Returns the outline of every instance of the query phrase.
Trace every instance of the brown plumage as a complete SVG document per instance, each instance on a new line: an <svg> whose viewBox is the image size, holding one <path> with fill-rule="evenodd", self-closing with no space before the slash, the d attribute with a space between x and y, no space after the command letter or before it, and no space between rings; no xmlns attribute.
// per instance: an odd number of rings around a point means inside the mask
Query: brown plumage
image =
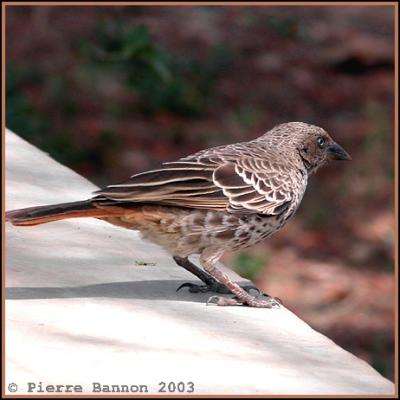
<svg viewBox="0 0 400 400"><path fill-rule="evenodd" d="M35 225L68 218L85 217L95 217L120 226L140 231L144 237L166 248L173 256L177 263L200 278L206 285L185 284L193 291L213 291L236 294L234 299L214 297L218 305L244 304L250 306L271 308L279 305L274 299L255 297L232 281L214 266L225 251L248 247L266 238L281 228L297 209L305 192L309 175L330 159L345 160L351 157L321 128L300 122L292 122L277 126L253 141L217 147L201 151L173 162L166 162L156 169L133 175L128 181L106 187L89 200L24 209L7 212L6 219L15 225L22 226ZM192 264L187 258L193 254L200 254L201 269Z"/></svg>

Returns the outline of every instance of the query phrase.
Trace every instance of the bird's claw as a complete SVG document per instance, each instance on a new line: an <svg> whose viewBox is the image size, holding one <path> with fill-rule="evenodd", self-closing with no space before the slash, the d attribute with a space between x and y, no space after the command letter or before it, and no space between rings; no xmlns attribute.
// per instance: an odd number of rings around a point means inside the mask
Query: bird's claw
<svg viewBox="0 0 400 400"><path fill-rule="evenodd" d="M189 288L189 292L194 293L205 293L211 290L209 285L199 285L187 282L182 284L176 289L176 293L177 292L183 288L187 287Z"/></svg>
<svg viewBox="0 0 400 400"><path fill-rule="evenodd" d="M207 300L206 304L207 306L210 304L215 304L219 306L230 306L242 304L234 297L234 298L221 297L217 296L212 296Z"/></svg>
<svg viewBox="0 0 400 400"><path fill-rule="evenodd" d="M261 293L261 291L255 286L251 285L247 285L245 286L241 286L241 288L245 290L248 293L250 293L251 290L255 290L259 296Z"/></svg>
<svg viewBox="0 0 400 400"><path fill-rule="evenodd" d="M206 305L213 304L220 306L231 306L242 305L259 308L279 308L282 303L280 299L271 297L267 295L265 300L259 297L251 297L250 299L242 300L236 296L232 298L215 296L211 296L207 301Z"/></svg>
<svg viewBox="0 0 400 400"><path fill-rule="evenodd" d="M278 304L283 305L283 301L278 297L273 297L269 295L266 293L262 293L261 296L263 296L273 300L277 302Z"/></svg>
<svg viewBox="0 0 400 400"><path fill-rule="evenodd" d="M191 293L202 293L213 292L223 294L231 294L230 290L228 289L222 284L218 282L203 285L195 284L187 282L180 285L176 290L177 292L183 288L187 287ZM252 285L246 285L240 287L248 293L252 290L256 291L259 296L261 294L260 290L256 287Z"/></svg>
<svg viewBox="0 0 400 400"><path fill-rule="evenodd" d="M207 307L210 304L216 304L218 303L219 297L217 296L212 296L210 297L209 297L206 303Z"/></svg>

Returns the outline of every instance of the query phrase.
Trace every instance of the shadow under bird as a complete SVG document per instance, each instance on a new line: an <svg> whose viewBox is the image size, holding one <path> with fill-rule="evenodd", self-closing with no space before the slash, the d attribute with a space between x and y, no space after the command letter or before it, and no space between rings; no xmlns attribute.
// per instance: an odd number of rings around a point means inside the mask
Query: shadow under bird
<svg viewBox="0 0 400 400"><path fill-rule="evenodd" d="M241 287L215 266L224 252L246 248L263 240L279 230L297 210L305 192L309 175L331 160L351 160L349 154L320 127L300 122L289 122L277 126L255 140L206 149L173 162L165 162L159 168L134 175L125 182L108 186L96 192L94 197L81 201L21 209L6 212L6 219L16 226L31 226L69 218L94 217L122 227L140 231L143 237L160 245L172 254L176 263L198 277L205 285L183 284L192 292L232 293L235 297L214 296L208 300L222 306L235 305L269 308L279 307L279 301L266 295L250 295L251 286ZM188 257L199 253L201 268L193 264Z"/></svg>

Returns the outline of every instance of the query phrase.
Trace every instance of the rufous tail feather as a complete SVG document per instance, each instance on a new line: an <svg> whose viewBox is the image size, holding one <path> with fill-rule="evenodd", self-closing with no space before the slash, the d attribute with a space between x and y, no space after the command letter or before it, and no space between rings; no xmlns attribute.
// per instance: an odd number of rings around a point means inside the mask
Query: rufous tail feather
<svg viewBox="0 0 400 400"><path fill-rule="evenodd" d="M116 214L106 208L98 208L89 200L81 201L34 207L20 209L6 212L6 220L17 226L29 226L47 223L49 222L72 218L90 217L101 218Z"/></svg>

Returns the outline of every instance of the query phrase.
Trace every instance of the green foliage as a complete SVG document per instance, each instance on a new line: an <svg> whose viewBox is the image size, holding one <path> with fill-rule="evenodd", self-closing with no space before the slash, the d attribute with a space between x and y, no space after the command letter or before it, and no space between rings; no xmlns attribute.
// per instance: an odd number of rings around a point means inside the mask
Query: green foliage
<svg viewBox="0 0 400 400"><path fill-rule="evenodd" d="M206 111L210 99L214 94L215 82L219 73L228 60L227 53L220 49L214 49L208 61L200 63L187 55L174 55L162 50L155 45L146 26L141 25L127 28L109 22L99 25L95 41L81 41L81 54L88 64L88 68L98 71L102 74L102 79L112 79L113 75L120 74L125 85L138 94L140 98L142 111L149 113L169 112L192 117L197 117Z"/></svg>
<svg viewBox="0 0 400 400"><path fill-rule="evenodd" d="M38 117L35 107L29 99L21 93L20 86L32 82L40 82L42 81L40 73L34 69L20 69L11 67L6 69L6 97L7 101L6 112L6 123L7 127L17 132L26 132L28 138L36 135L39 136L41 132L48 130L48 123L42 119Z"/></svg>
<svg viewBox="0 0 400 400"><path fill-rule="evenodd" d="M259 273L260 273L267 263L267 261L265 257L248 252L242 252L236 256L233 261L233 267L236 272L241 276L247 279L252 280L256 279Z"/></svg>
<svg viewBox="0 0 400 400"><path fill-rule="evenodd" d="M260 118L260 112L256 107L249 105L244 105L239 108L236 113L236 118L239 123L246 128L254 126L256 123Z"/></svg>
<svg viewBox="0 0 400 400"><path fill-rule="evenodd" d="M336 211L330 208L327 208L325 204L321 204L316 201L310 201L313 205L313 207L309 207L308 215L304 222L305 229L312 229L316 230L327 229L331 223L334 223L334 218L332 218L335 212Z"/></svg>
<svg viewBox="0 0 400 400"><path fill-rule="evenodd" d="M392 346L394 345L392 343L388 344L387 338L381 333L379 333L374 335L370 348L372 358L371 363L374 368L379 371L383 376L389 376L393 373L392 369L393 365L389 364L386 359L381 355L393 352Z"/></svg>
<svg viewBox="0 0 400 400"><path fill-rule="evenodd" d="M293 39L302 39L306 38L306 31L305 26L302 20L293 16L282 17L270 16L267 19L268 26L280 36L284 38Z"/></svg>
<svg viewBox="0 0 400 400"><path fill-rule="evenodd" d="M66 82L59 77L49 76L45 80L41 73L34 68L26 67L18 67L11 64L6 73L6 97L7 101L6 114L6 126L13 131L21 134L24 138L50 154L59 161L66 164L78 162L89 158L90 154L86 150L78 148L75 144L72 135L68 132L68 127L58 130L54 129L55 123L55 119L60 115L72 117L75 112L75 110L69 96ZM38 108L34 101L35 96L28 96L21 88L31 87L43 87L45 93L40 93L40 95L46 95L52 99L53 105L55 111L51 110L45 113Z"/></svg>
<svg viewBox="0 0 400 400"><path fill-rule="evenodd" d="M365 105L364 112L366 118L371 124L373 128L371 133L365 137L364 146L364 150L370 159L376 158L379 165L379 170L383 171L388 179L394 182L394 173L393 160L394 156L393 143L392 139L393 135L390 125L390 119L389 112L383 104L375 101L367 101ZM366 173L369 173L368 168Z"/></svg>

